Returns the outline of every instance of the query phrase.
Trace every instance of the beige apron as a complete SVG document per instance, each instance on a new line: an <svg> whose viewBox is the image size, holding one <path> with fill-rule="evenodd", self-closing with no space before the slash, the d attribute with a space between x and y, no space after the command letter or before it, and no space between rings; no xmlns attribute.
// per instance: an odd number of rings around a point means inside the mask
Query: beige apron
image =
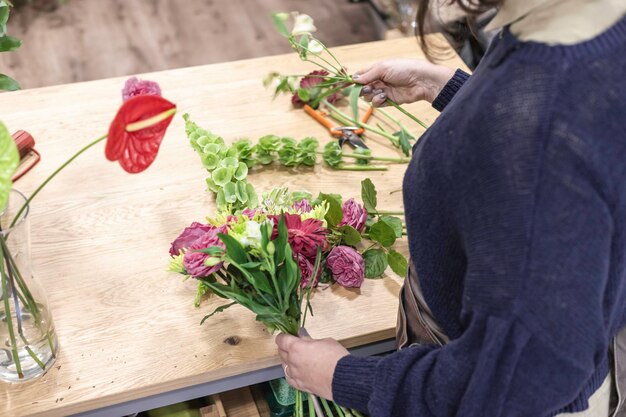
<svg viewBox="0 0 626 417"><path fill-rule="evenodd" d="M449 339L438 324L423 297L419 281L412 262L400 294L398 319L396 331L396 343L399 350L414 344L430 344L443 345L447 343ZM565 417L626 417L626 326L618 333L613 342L611 351L612 355L612 368L611 373L600 387L589 400L589 409L579 413L573 413L558 415Z"/></svg>

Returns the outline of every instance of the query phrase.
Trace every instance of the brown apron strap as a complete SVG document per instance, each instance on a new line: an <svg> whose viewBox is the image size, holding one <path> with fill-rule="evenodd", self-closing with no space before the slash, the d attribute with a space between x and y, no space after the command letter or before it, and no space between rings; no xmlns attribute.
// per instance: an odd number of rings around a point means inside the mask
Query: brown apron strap
<svg viewBox="0 0 626 417"><path fill-rule="evenodd" d="M611 417L626 417L626 326L617 333L613 342L613 368L614 386L617 396L617 400L616 407Z"/></svg>
<svg viewBox="0 0 626 417"><path fill-rule="evenodd" d="M397 325L396 330L396 344L398 349L404 348L416 343L421 344L435 344L442 345L446 344L449 340L435 319L431 311L427 305L423 297L418 277L415 270L413 263L411 262L408 269L406 278L400 294L400 301Z"/></svg>

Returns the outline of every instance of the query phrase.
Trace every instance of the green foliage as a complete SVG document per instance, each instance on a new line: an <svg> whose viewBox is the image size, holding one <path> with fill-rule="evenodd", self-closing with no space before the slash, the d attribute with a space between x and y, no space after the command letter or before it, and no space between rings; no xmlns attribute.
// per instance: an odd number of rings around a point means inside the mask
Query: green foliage
<svg viewBox="0 0 626 417"><path fill-rule="evenodd" d="M12 184L11 178L19 164L19 154L14 141L5 125L0 121L0 212L3 211L7 203Z"/></svg>
<svg viewBox="0 0 626 417"><path fill-rule="evenodd" d="M388 265L387 257L385 251L382 249L369 249L363 253L363 257L365 265L365 278L377 278L383 274Z"/></svg>
<svg viewBox="0 0 626 417"><path fill-rule="evenodd" d="M360 233L353 227L348 225L345 225L338 228L338 230L341 234L341 238L343 243L350 246L355 246L361 242L362 238Z"/></svg>
<svg viewBox="0 0 626 417"><path fill-rule="evenodd" d="M404 155L408 156L411 149L411 145L410 141L415 141L415 138L405 129L401 127L401 130L392 134L398 138L400 147Z"/></svg>
<svg viewBox="0 0 626 417"><path fill-rule="evenodd" d="M341 201L335 197L328 194L320 193L318 199L320 201L324 202L328 204L329 208L325 217L329 227L333 228L338 225L341 221L343 217L343 213Z"/></svg>
<svg viewBox="0 0 626 417"><path fill-rule="evenodd" d="M7 24L10 14L11 3L6 0L0 0L0 52L5 52L17 50L21 45L21 41L7 34ZM0 90L5 90L12 91L19 90L20 88L19 84L12 78L4 74L0 74Z"/></svg>
<svg viewBox="0 0 626 417"><path fill-rule="evenodd" d="M375 213L377 204L377 193L374 185L370 179L367 178L361 182L361 195L363 203L367 211L371 213Z"/></svg>
<svg viewBox="0 0 626 417"><path fill-rule="evenodd" d="M388 263L391 268L395 273L401 277L405 277L407 272L408 266L408 261L402 254L392 249L388 251L387 256Z"/></svg>
<svg viewBox="0 0 626 417"><path fill-rule="evenodd" d="M394 244L396 240L396 234L393 228L387 223L384 221L380 220L373 224L369 229L369 237L370 239L379 243L384 247L388 247Z"/></svg>
<svg viewBox="0 0 626 417"><path fill-rule="evenodd" d="M399 217L385 215L380 217L380 221L384 222L385 223L392 228L392 229L395 233L396 238L401 238L403 234L403 226L402 221Z"/></svg>

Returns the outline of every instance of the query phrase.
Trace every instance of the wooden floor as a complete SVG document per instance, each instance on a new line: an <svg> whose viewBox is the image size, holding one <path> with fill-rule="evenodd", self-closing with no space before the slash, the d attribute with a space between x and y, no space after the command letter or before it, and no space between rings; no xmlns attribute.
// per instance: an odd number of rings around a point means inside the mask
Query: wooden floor
<svg viewBox="0 0 626 417"><path fill-rule="evenodd" d="M341 45L376 40L377 35L366 3L356 4L343 0L70 0L55 12L40 12L28 7L14 11L9 22L9 34L24 40L21 50L0 54L0 73L5 73L17 79L24 88L29 88L88 80L255 57L289 52L289 45L274 32L269 16L271 12L297 10L315 17L319 38L329 46Z"/></svg>

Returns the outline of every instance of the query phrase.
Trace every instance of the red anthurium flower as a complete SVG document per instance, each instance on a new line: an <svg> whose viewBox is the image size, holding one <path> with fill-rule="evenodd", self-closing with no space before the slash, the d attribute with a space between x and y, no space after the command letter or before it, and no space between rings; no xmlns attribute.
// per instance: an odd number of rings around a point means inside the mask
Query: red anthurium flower
<svg viewBox="0 0 626 417"><path fill-rule="evenodd" d="M130 98L122 105L110 126L105 151L106 158L112 161L118 161L124 170L130 173L138 173L148 168L155 159L166 130L170 123L176 111L176 105L161 97L153 95L141 95Z"/></svg>

